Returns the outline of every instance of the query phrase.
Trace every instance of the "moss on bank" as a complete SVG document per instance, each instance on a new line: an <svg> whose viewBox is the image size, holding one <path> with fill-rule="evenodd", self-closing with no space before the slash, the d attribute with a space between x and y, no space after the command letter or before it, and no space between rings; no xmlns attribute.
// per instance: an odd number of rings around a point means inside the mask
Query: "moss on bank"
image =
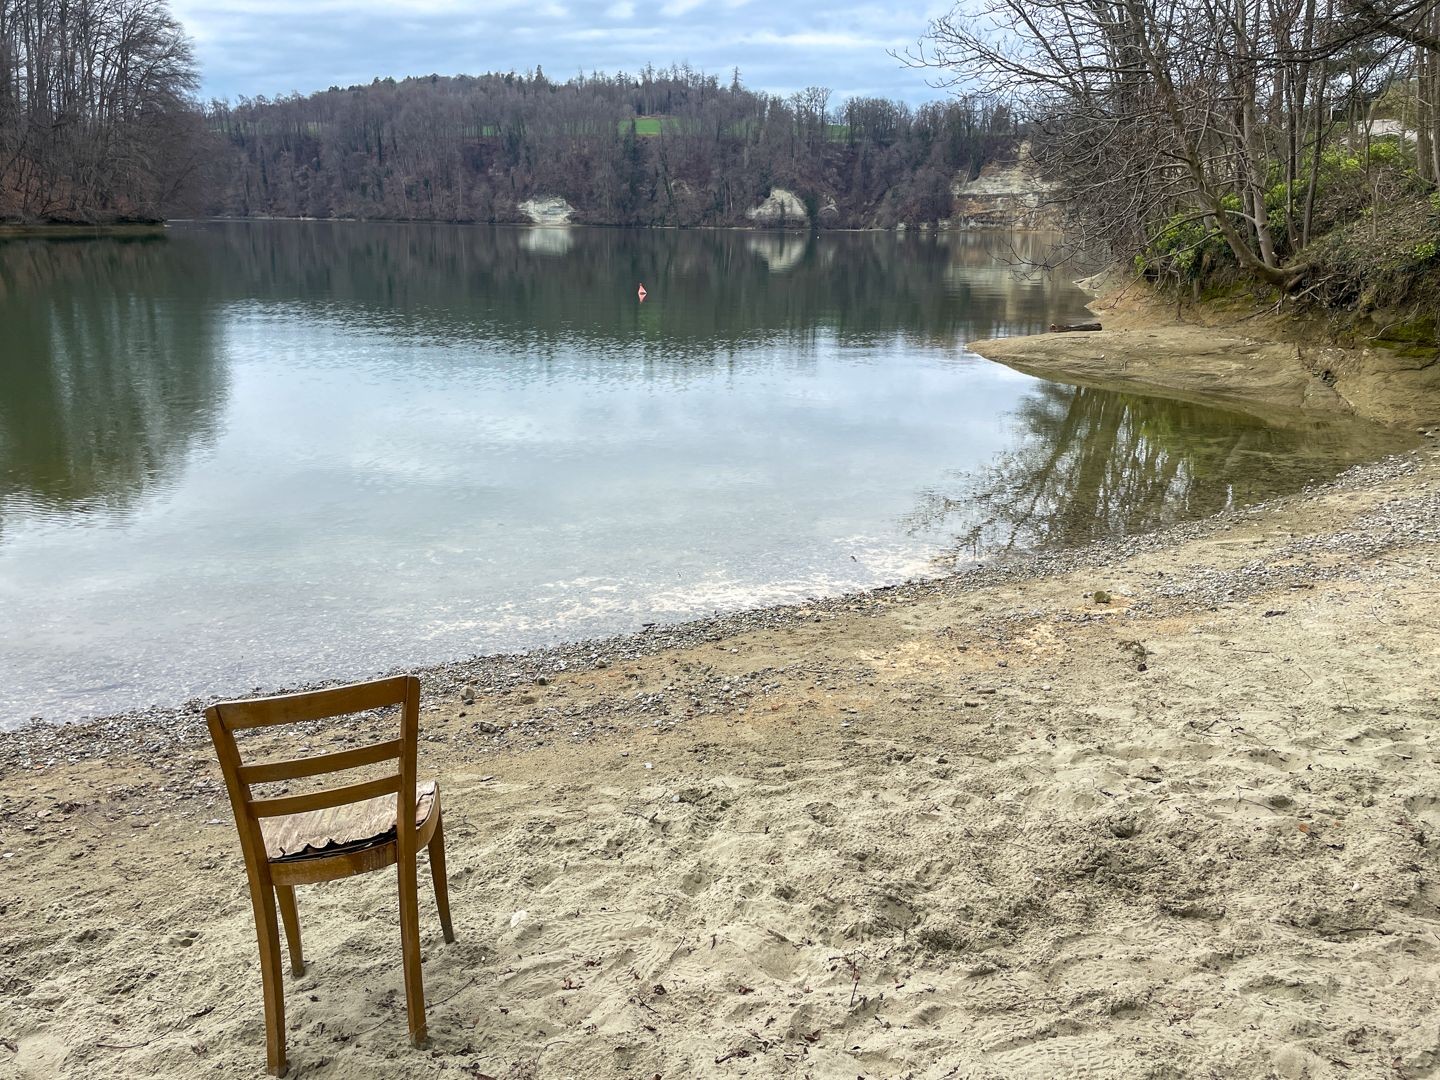
<svg viewBox="0 0 1440 1080"><path fill-rule="evenodd" d="M1188 302L1236 314L1259 313L1269 308L1323 322L1328 340L1353 347L1372 346L1396 350L1414 359L1440 356L1440 194L1417 174L1409 147L1396 136L1369 140L1363 147L1336 144L1323 151L1315 174L1317 183L1307 244L1293 214L1300 193L1279 182L1265 196L1278 263L1294 272L1286 290L1263 284L1240 266L1211 218L1181 212L1154 233L1146 248L1133 256L1133 268L1176 305ZM1237 197L1227 209L1239 218L1241 208ZM1295 336L1316 340L1307 330Z"/></svg>
<svg viewBox="0 0 1440 1080"><path fill-rule="evenodd" d="M1297 290L1297 305L1303 310L1324 312L1334 323L1338 338L1354 343L1382 345L1413 355L1435 356L1440 350L1436 327L1440 324L1440 194L1388 208L1382 215L1369 211L1321 239L1305 253L1305 274Z"/></svg>

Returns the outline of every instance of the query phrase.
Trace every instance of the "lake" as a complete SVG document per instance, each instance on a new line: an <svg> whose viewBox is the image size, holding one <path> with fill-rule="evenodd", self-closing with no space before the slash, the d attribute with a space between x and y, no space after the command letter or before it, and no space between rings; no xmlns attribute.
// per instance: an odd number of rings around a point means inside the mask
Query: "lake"
<svg viewBox="0 0 1440 1080"><path fill-rule="evenodd" d="M933 575L960 558L1127 534L1272 496L1402 446L1401 438L1362 424L1296 420L1277 427L1235 412L1044 382L968 354L963 342L1085 318L1084 295L1057 277L1017 274L1014 259L1043 252L1045 236L981 234L777 234L288 222L175 224L160 237L0 241L0 727L81 716L434 663Z"/></svg>

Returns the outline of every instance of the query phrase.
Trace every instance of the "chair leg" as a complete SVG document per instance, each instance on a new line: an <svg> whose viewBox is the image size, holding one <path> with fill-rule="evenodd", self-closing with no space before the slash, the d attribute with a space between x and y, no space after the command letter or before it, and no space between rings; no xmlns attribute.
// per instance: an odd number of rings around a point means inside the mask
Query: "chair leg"
<svg viewBox="0 0 1440 1080"><path fill-rule="evenodd" d="M448 886L445 862L443 827L443 816L438 816L435 831L428 846L430 869L445 943L453 943L455 939L451 918L448 897Z"/></svg>
<svg viewBox="0 0 1440 1080"><path fill-rule="evenodd" d="M298 977L303 975L305 971L297 909L293 886L276 884L275 889L281 918L284 927L291 965L292 974Z"/></svg>
<svg viewBox="0 0 1440 1080"><path fill-rule="evenodd" d="M250 884L260 955L266 1035L267 1070L271 1076L281 1077L286 1071L284 1002L281 967L279 932L274 900L269 880L262 881L252 877Z"/></svg>
<svg viewBox="0 0 1440 1080"><path fill-rule="evenodd" d="M417 1047L424 1045L427 1037L419 938L417 864L413 849L407 857L402 855L397 862L402 950L409 1033L411 1044Z"/></svg>

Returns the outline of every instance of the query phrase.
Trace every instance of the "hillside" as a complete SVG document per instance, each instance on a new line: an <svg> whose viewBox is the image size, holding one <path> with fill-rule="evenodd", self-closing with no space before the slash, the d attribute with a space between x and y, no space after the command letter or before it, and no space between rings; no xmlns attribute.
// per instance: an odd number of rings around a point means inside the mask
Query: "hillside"
<svg viewBox="0 0 1440 1080"><path fill-rule="evenodd" d="M955 189L1014 148L1018 128L1005 106L958 98L919 107L869 97L832 104L830 91L817 87L781 99L683 67L631 77L597 75L553 83L541 73L393 79L276 100L254 99L210 107L205 122L216 144L211 212L223 215L493 222L532 221L527 203L577 223L663 226L759 224L786 227L884 227L942 221L951 215ZM783 211L752 213L779 191Z"/></svg>

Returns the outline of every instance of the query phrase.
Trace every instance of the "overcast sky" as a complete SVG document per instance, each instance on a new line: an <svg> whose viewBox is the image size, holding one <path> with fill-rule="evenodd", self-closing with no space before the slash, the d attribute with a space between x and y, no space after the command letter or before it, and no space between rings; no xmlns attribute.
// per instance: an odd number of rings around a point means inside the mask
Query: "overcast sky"
<svg viewBox="0 0 1440 1080"><path fill-rule="evenodd" d="M583 70L636 72L649 62L660 68L680 62L725 77L738 65L746 86L783 94L812 85L829 86L839 98L862 94L894 97L916 103L942 96L927 85L924 73L905 69L886 52L912 46L924 33L930 19L951 9L950 1L901 0L887 4L817 0L433 0L172 0L172 8L196 43L204 97L269 96L368 82L374 77L526 70L540 64L548 77L561 81Z"/></svg>

